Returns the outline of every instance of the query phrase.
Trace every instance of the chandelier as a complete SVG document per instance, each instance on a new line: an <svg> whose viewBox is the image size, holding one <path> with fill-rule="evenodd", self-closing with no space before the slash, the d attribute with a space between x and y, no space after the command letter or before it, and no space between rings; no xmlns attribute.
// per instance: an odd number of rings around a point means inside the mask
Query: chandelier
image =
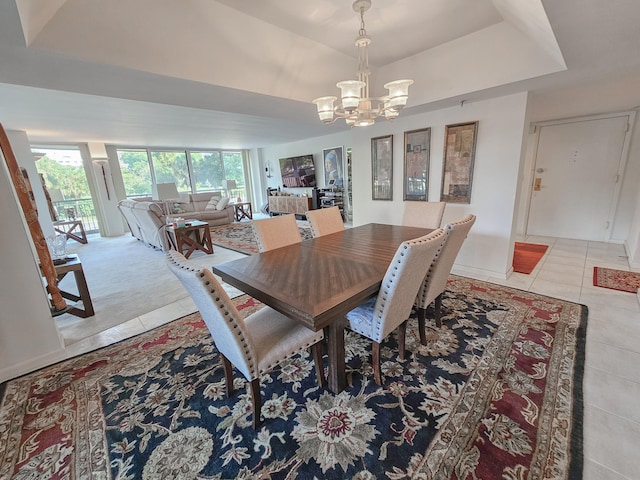
<svg viewBox="0 0 640 480"><path fill-rule="evenodd" d="M406 105L408 97L408 88L414 81L408 79L392 81L384 85L388 92L387 96L371 99L369 91L369 78L370 74L368 58L368 46L372 42L366 32L364 20L364 13L371 8L371 0L356 0L353 4L353 10L360 14L361 23L358 37L355 42L358 50L358 63L357 80L348 80L339 82L335 85L341 90L341 102L334 107L335 96L328 96L317 98L311 102L316 104L319 117L326 124L331 123L338 118L344 118L347 124L353 126L368 126L374 124L376 118L381 117L392 120L398 116L400 110Z"/></svg>

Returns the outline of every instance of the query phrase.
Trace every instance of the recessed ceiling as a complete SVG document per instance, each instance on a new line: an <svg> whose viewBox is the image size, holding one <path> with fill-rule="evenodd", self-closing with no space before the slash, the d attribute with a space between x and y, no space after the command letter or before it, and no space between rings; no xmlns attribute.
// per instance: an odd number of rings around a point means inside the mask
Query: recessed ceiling
<svg viewBox="0 0 640 480"><path fill-rule="evenodd" d="M343 124L321 125L309 100L319 96L337 93L335 82L356 76L354 40L360 19L346 0L182 0L178 2L150 0L111 0L103 3L80 0L8 0L0 4L0 121L6 129L25 130L33 141L97 141L130 145L223 146L231 148L252 148L318 136L347 129ZM606 7L592 1L500 0L373 0L371 9L365 13L366 30L372 39L370 54L374 95L381 94L383 82L404 77L414 78L407 114L445 106L464 99L586 81L639 71L636 52L640 36L635 20L640 16L640 4L606 2ZM597 62L590 52L598 53Z"/></svg>

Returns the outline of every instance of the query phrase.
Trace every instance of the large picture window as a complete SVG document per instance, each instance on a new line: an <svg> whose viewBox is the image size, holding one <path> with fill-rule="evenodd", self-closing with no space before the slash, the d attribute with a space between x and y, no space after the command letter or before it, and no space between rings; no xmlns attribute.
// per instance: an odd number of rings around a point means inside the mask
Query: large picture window
<svg viewBox="0 0 640 480"><path fill-rule="evenodd" d="M175 183L179 193L193 193L217 190L224 190L224 180L235 180L236 186L232 192L233 198L239 197L243 200L247 200L246 179L242 151L208 150L163 150L147 148L118 148L117 152L127 197L152 196L153 184L164 183Z"/></svg>

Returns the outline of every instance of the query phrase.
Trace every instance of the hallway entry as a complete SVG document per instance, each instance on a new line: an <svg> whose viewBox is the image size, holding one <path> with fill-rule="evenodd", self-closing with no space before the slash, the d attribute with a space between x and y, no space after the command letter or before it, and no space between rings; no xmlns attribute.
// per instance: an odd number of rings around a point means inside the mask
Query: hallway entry
<svg viewBox="0 0 640 480"><path fill-rule="evenodd" d="M595 241L607 241L610 236L626 160L626 155L634 114L626 113L537 124L538 141L533 174L533 184L529 212L527 230L528 235L550 236Z"/></svg>

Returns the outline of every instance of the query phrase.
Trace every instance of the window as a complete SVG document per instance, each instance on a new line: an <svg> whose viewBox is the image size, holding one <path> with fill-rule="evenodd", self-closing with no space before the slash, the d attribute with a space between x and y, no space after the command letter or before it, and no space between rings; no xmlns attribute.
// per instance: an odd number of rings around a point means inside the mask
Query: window
<svg viewBox="0 0 640 480"><path fill-rule="evenodd" d="M32 146L32 152L36 160L36 166L38 173L42 176L54 210L56 218L51 220L82 220L85 229L89 234L98 230L98 224L92 199L79 148L70 146L62 147L46 147Z"/></svg>
<svg viewBox="0 0 640 480"><path fill-rule="evenodd" d="M224 167L222 161L220 151L213 151L209 152L203 151L191 151L190 155L193 173L195 191L198 192L216 190L221 190L224 178Z"/></svg>
<svg viewBox="0 0 640 480"><path fill-rule="evenodd" d="M192 191L186 155L186 151L151 151L151 157L156 183L175 183L177 188L180 193L191 193Z"/></svg>
<svg viewBox="0 0 640 480"><path fill-rule="evenodd" d="M246 198L246 182L242 151L206 150L154 150L147 148L117 148L117 152L127 197L146 196L152 196L152 185L160 183L175 183L177 188L180 193L200 192L218 190L223 191L223 180L228 179L236 180L236 189L229 193L236 197Z"/></svg>
<svg viewBox="0 0 640 480"><path fill-rule="evenodd" d="M149 161L146 149L144 150L117 150L118 157L126 194L127 197L152 196L152 179Z"/></svg>

